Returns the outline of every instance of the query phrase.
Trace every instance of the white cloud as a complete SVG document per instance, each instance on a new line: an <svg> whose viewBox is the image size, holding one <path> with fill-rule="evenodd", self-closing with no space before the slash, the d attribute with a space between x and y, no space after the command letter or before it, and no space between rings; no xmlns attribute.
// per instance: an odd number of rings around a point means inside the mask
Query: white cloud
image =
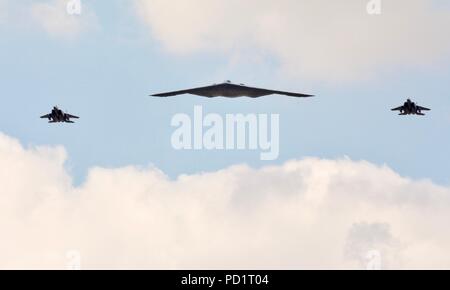
<svg viewBox="0 0 450 290"><path fill-rule="evenodd" d="M279 60L282 70L294 76L316 80L335 81L347 81L369 78L397 65L411 67L431 65L450 55L450 40L447 36L450 32L450 10L446 7L437 7L432 0L408 0L382 1L382 12L380 16L368 15L366 8L368 1L356 0L338 1L318 0L314 1L304 0L251 0L245 1L225 0L136 0L138 13L150 27L155 37L172 53L185 54L207 51L248 54L248 47L254 47L253 54L270 52Z"/></svg>
<svg viewBox="0 0 450 290"><path fill-rule="evenodd" d="M0 24L8 29L8 33L14 33L14 29L18 29L19 31L28 30L35 28L48 34L53 37L66 40L76 38L84 33L98 28L98 23L96 15L84 1L79 2L82 6L81 14L73 13L74 9L69 11L67 7L69 0L46 0L38 1L26 0L22 1L0 0Z"/></svg>
<svg viewBox="0 0 450 290"><path fill-rule="evenodd" d="M217 172L182 176L173 182L156 168L144 169L132 167L113 169L95 168L91 170L85 184L79 187L72 187L70 176L64 168L66 156L65 149L58 147L25 148L17 141L0 133L0 194L1 230L0 268L64 268L67 262L66 251L79 250L83 268L282 268L364 268L364 257L370 250L380 251L382 266L390 268L450 268L450 234L447 230L447 222L450 218L450 189L435 185L429 181L416 181L404 178L385 166L381 167L369 163L347 160L321 160L312 158L255 170L242 165L231 167Z"/></svg>
<svg viewBox="0 0 450 290"><path fill-rule="evenodd" d="M84 2L81 1L82 6L81 14L69 14L67 7L69 1L65 0L54 0L47 2L31 3L31 15L37 26L41 28L54 37L71 38L79 36L83 32L95 27L96 23L95 13L85 8Z"/></svg>

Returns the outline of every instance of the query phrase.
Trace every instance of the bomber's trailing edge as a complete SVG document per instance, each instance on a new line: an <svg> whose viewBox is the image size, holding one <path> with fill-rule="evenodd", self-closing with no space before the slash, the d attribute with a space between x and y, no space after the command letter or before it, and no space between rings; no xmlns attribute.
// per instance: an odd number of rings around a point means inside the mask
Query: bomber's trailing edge
<svg viewBox="0 0 450 290"><path fill-rule="evenodd" d="M69 119L79 119L79 117L77 116L71 115L67 113L65 113L56 106L52 109L51 113L40 117L41 118L50 120L49 121L49 123L57 123L61 122L66 123L75 123Z"/></svg>
<svg viewBox="0 0 450 290"><path fill-rule="evenodd" d="M428 108L422 107L411 101L411 99L407 99L407 101L401 106L396 108L390 109L393 111L398 111L400 112L399 115L418 115L422 116L426 115L421 111L430 111L430 109Z"/></svg>
<svg viewBox="0 0 450 290"><path fill-rule="evenodd" d="M202 87L190 89L156 94L151 95L157 97L168 97L185 94L191 94L209 98L218 97L223 97L232 98L243 97L258 98L260 97L274 94L290 96L291 97L313 97L313 95L281 91L250 87L246 86L242 84L234 84L229 81L220 84L216 84L209 86Z"/></svg>

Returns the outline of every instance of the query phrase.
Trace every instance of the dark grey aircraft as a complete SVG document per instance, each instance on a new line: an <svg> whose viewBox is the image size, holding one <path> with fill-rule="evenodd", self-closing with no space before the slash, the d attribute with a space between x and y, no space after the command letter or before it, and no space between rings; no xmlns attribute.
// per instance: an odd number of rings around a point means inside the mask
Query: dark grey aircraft
<svg viewBox="0 0 450 290"><path fill-rule="evenodd" d="M216 84L209 86L190 89L171 92L157 94L151 95L157 97L169 97L184 94L191 94L210 98L223 96L228 98L245 97L258 98L263 96L275 94L284 95L294 97L313 97L313 95L302 94L289 92L280 91L263 89L259 88L248 87L242 84L237 85L228 81L221 84Z"/></svg>
<svg viewBox="0 0 450 290"><path fill-rule="evenodd" d="M392 111L400 111L400 114L398 115L419 115L424 116L425 114L421 112L424 111L430 111L430 109L423 107L420 106L408 99L404 104L405 105L392 109Z"/></svg>
<svg viewBox="0 0 450 290"><path fill-rule="evenodd" d="M40 117L41 118L50 120L49 121L49 123L56 123L60 122L69 123L75 123L69 119L77 119L80 117L72 115L65 113L56 106L52 109L51 113Z"/></svg>

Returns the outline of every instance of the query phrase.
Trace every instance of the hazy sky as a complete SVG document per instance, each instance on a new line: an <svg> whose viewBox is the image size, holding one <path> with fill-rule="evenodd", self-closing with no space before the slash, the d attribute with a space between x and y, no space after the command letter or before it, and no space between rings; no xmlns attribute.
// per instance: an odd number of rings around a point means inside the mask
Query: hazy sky
<svg viewBox="0 0 450 290"><path fill-rule="evenodd" d="M68 15L65 0L20 1L0 0L0 153L3 157L0 176L8 187L0 201L17 197L11 219L17 221L23 240L34 239L20 214L30 208L37 208L34 214L57 208L55 215L46 215L35 222L59 229L72 225L80 238L79 244L59 240L55 248L47 248L48 264L27 264L54 267L52 252L74 247L95 255L108 238L95 236L96 232L139 239L141 227L122 227L120 219L146 227L163 215L161 239L154 241L149 231L143 239L157 247L168 243L167 250L152 257L155 267L241 265L251 267L298 267L290 253L279 253L286 260L257 259L259 252L286 247L281 240L272 241L265 235L250 264L238 263L226 255L197 261L195 265L177 251L190 249L207 231L222 226L216 221L217 215L231 221L221 234L235 237L256 226L262 235L278 227L268 221L271 217L299 230L282 237L288 240L308 235L311 228L324 228L348 211L348 204L359 204L358 210L335 222L336 230L328 235L316 232L318 238L305 241L295 258L302 259L310 253L322 253L313 244L327 249L329 239L338 241L325 256L308 256L301 267L347 267L340 255L352 256L368 232L374 233L395 267L447 266L439 257L449 241L433 219L424 220L419 229L409 228L408 219L416 224L436 205L444 221L447 211L450 173L450 9L448 1L416 0L382 1L381 15L368 15L365 0L332 1L266 0L136 0L82 1L81 15ZM205 113L267 113L280 115L280 157L274 161L261 161L257 151L175 151L171 145L171 119L177 112L192 115L195 105L202 105ZM151 98L149 94L217 83L226 80L260 87L314 94L313 99L298 99L275 95L257 99L209 99L187 95L170 98ZM90 267L149 266L135 253L121 252L121 259L110 261L106 254L122 246L118 240L97 259L90 256ZM433 110L425 117L400 117L389 109L403 104L407 97ZM82 118L75 124L50 124L38 117L47 114L55 104ZM81 194L74 214L83 218L81 222L66 221L63 208L72 208L66 197L73 193ZM121 215L87 226L92 233L83 232L83 226L101 215L91 213L94 205L108 213L119 211ZM38 261L47 242L43 237L42 243L21 251ZM106 192L116 193L113 204L127 204L125 209L103 204ZM116 179L118 188L130 191L130 201L107 185ZM186 243L167 242L184 238L177 235L178 230L192 234ZM244 219L240 214L253 217L243 228L230 229ZM236 246L245 249L255 246L244 236ZM150 206L141 208L138 201L147 190ZM58 202L42 205L39 201L54 193ZM292 194L299 193L298 208L290 208ZM5 265L19 267L22 260L11 257ZM266 225L259 224L258 219L273 210ZM226 242L218 239L211 249L226 247ZM173 202L177 205L164 216L164 208ZM218 213L210 210L204 199L217 206ZM204 195L207 188L216 193L210 200ZM183 198L186 193L194 194L191 204ZM298 211L303 211L298 225L293 218ZM421 240L424 234L437 237L432 241ZM188 206L178 215L174 209L183 208L182 199ZM406 212L401 217L396 211L400 204ZM113 220L121 225L109 228L106 224ZM260 201L254 194L269 191ZM343 195L344 203L338 203L335 193ZM401 253L407 257L401 262L395 258ZM127 220L127 213L135 211L137 215ZM434 255L427 260L428 245ZM367 195L357 195L367 187ZM6 242L15 245L14 236ZM215 220L210 224L203 224L203 220ZM255 209L249 205L257 198ZM95 242L86 238L93 233ZM144 243L135 246L146 250ZM28 194L34 195L29 205Z"/></svg>
<svg viewBox="0 0 450 290"><path fill-rule="evenodd" d="M181 173L216 170L237 163L247 163L253 166L268 165L258 160L258 153L247 151L210 152L174 151L170 144L170 137L174 129L170 125L171 117L178 112L193 114L193 105L203 105L205 113L280 113L280 158L274 164L309 156L333 158L347 156L355 160L363 159L379 164L387 164L406 176L431 178L437 182L449 184L450 161L448 130L450 126L449 70L448 7L434 7L431 1L412 1L402 10L402 4L384 4L381 16L367 15L365 1L344 1L345 4L281 2L265 1L239 4L238 14L233 12L237 2L223 1L143 1L82 1L82 15L67 15L64 1L0 1L10 7L1 27L0 69L2 105L0 109L1 130L29 145L63 144L70 154L69 166L79 182L83 180L87 169L94 165L110 167L131 164L154 165L174 177ZM203 99L189 95L168 99L155 99L147 96L151 93L219 82L229 79L251 85L316 94L318 98L305 100L276 96L255 100ZM74 126L51 126L38 118L56 104L83 118ZM425 118L399 117L389 111L391 107L401 104L408 96L434 110ZM207 17L198 17L205 12Z"/></svg>

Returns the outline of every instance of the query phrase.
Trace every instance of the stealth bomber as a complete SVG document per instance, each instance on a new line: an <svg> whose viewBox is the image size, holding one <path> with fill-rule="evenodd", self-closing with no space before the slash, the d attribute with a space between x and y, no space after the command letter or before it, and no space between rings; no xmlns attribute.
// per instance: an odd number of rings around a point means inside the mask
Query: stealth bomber
<svg viewBox="0 0 450 290"><path fill-rule="evenodd" d="M216 97L223 97L232 98L243 97L258 98L264 96L271 95L275 94L301 98L309 97L313 97L313 95L298 93L258 88L250 87L243 84L234 84L229 81L220 84L216 84L209 86L176 91L156 94L151 96L158 97L170 97L185 94L190 94L205 97L211 98Z"/></svg>

